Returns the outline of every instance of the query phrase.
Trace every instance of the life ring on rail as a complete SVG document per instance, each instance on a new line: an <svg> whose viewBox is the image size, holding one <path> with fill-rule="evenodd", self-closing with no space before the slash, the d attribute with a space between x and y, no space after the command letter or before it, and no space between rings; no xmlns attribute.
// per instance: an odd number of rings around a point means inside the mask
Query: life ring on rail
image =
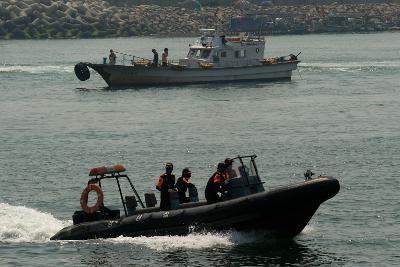
<svg viewBox="0 0 400 267"><path fill-rule="evenodd" d="M88 214L92 214L99 210L103 205L103 192L100 186L99 186L95 184L88 184L88 185L83 191L81 195L80 201L81 207L84 212ZM91 191L95 191L97 194L97 201L95 205L90 207L88 205L88 196Z"/></svg>

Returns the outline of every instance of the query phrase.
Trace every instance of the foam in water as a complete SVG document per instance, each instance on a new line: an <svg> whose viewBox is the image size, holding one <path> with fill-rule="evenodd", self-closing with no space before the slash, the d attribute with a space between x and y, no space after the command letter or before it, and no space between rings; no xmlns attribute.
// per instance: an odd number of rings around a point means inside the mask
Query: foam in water
<svg viewBox="0 0 400 267"><path fill-rule="evenodd" d="M58 231L70 223L60 221L50 214L41 212L24 206L14 206L4 203L0 203L0 242L42 242L47 241Z"/></svg>
<svg viewBox="0 0 400 267"><path fill-rule="evenodd" d="M313 226L309 225L306 225L304 229L302 230L301 234L309 234L313 232L315 230Z"/></svg>
<svg viewBox="0 0 400 267"><path fill-rule="evenodd" d="M366 61L364 62L324 62L302 63L298 65L303 69L314 70L321 70L325 69L330 70L334 70L344 72L366 72L384 70L394 70L400 68L400 62L396 61Z"/></svg>
<svg viewBox="0 0 400 267"><path fill-rule="evenodd" d="M0 66L0 73L28 73L35 74L56 73L72 73L73 71L73 66L71 65L58 65L60 66L54 65L33 66L21 65L2 65L4 66Z"/></svg>
<svg viewBox="0 0 400 267"><path fill-rule="evenodd" d="M181 249L200 249L225 246L227 247L242 244L255 242L258 237L255 232L245 233L234 231L226 231L222 232L191 233L185 236L163 236L143 237L145 236L137 237L121 237L106 240L113 243L125 243L144 246L151 249L159 251Z"/></svg>
<svg viewBox="0 0 400 267"><path fill-rule="evenodd" d="M38 211L34 209L23 206L13 206L6 203L0 203L0 242L44 242L49 241L51 236L61 229L71 224L71 221L60 221L50 214ZM122 244L131 244L143 246L158 251L164 250L187 249L201 249L213 247L230 246L256 242L257 240L265 238L264 234L259 232L220 231L222 232L212 232L194 233L184 236L160 236L146 237L142 236L133 238L120 236L121 237L103 240L107 242ZM307 225L302 232L302 234L308 234L314 230L313 226Z"/></svg>

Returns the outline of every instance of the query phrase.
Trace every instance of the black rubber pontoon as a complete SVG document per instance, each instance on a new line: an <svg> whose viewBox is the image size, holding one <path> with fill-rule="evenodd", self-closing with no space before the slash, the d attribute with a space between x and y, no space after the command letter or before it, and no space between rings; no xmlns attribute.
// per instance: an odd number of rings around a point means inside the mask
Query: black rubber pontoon
<svg viewBox="0 0 400 267"><path fill-rule="evenodd" d="M98 220L80 223L65 228L61 230L50 239L55 240L75 240L99 238L109 238L121 236L129 236L180 235L187 234L191 231L236 229L240 231L255 230L264 230L273 236L282 237L294 237L302 231L318 208L320 204L336 195L340 188L339 181L331 177L320 177L308 180L298 184L288 186L265 192L258 175L254 160L255 156L250 156L249 169L243 161L246 157L235 158L243 168L241 172L241 176L231 179L227 187L226 201L208 205L204 202L198 202L182 204L169 211L159 211L157 207L136 210L134 213L123 218L107 219L98 218ZM237 171L240 172L240 165Z"/></svg>

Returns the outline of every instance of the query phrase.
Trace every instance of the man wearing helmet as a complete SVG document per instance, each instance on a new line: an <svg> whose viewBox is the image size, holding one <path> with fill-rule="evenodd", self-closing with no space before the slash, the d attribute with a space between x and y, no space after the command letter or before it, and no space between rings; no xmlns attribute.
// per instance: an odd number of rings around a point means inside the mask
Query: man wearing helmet
<svg viewBox="0 0 400 267"><path fill-rule="evenodd" d="M226 171L225 173L226 167L224 162L220 162L217 167L217 171L211 176L206 186L205 192L205 196L207 201L207 204L210 204L215 203L220 201L220 197L218 194L218 192L222 194L224 193L223 186L224 186L224 182L226 179Z"/></svg>
<svg viewBox="0 0 400 267"><path fill-rule="evenodd" d="M173 164L171 163L166 163L165 167L166 169L165 173L160 176L156 184L156 189L160 191L161 192L160 201L160 210L168 210L170 209L170 205L169 190L171 189L175 189L176 191L175 184L175 176L176 175L172 174L173 168Z"/></svg>
<svg viewBox="0 0 400 267"><path fill-rule="evenodd" d="M194 186L189 180L191 176L191 171L188 169L190 168L184 168L182 171L182 176L178 178L178 179L175 186L177 188L179 195L179 200L181 204L189 202L189 197L186 197L186 193L187 189Z"/></svg>

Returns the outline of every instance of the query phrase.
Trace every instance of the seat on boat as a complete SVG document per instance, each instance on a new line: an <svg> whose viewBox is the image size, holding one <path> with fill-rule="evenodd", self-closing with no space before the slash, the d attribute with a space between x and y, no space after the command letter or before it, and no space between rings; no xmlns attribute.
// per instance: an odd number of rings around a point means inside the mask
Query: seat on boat
<svg viewBox="0 0 400 267"><path fill-rule="evenodd" d="M152 193L146 193L144 194L145 198L146 207L148 208L155 207L157 203L156 197L154 193L150 192Z"/></svg>
<svg viewBox="0 0 400 267"><path fill-rule="evenodd" d="M111 220L120 219L120 210L113 210L106 208L102 208L101 210L97 211L92 214L88 214L81 210L77 211L75 211L72 217L73 219L73 225L85 222L97 221L102 220Z"/></svg>

